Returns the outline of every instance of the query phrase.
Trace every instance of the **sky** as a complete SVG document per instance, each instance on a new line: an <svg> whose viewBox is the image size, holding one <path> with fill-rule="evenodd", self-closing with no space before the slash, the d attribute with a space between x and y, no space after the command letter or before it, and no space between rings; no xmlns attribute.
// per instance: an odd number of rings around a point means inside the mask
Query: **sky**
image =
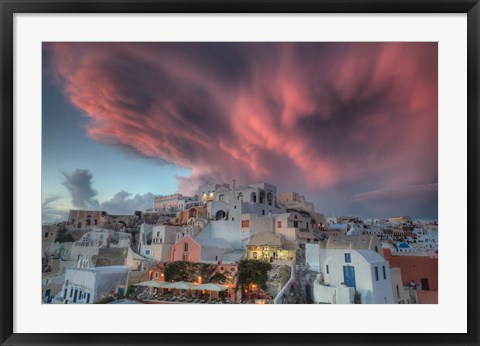
<svg viewBox="0 0 480 346"><path fill-rule="evenodd" d="M246 184L264 182L276 185L279 191L297 191L314 203L317 211L329 216L352 215L363 217L384 217L402 215L436 220L438 200L438 170L437 43L191 43L43 43L42 114L42 203L44 221L61 220L70 209L100 209L112 213L128 213L153 207L154 196L179 192L191 196L200 184L207 182Z"/></svg>

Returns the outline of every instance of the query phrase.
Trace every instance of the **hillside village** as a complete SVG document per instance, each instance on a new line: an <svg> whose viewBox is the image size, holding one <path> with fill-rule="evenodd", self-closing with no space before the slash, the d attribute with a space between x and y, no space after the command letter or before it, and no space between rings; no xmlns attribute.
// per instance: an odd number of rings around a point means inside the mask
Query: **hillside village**
<svg viewBox="0 0 480 346"><path fill-rule="evenodd" d="M434 304L438 302L438 225L436 221L413 220L407 216L393 216L389 218L327 217L316 211L313 204L296 192L278 192L276 186L266 183L239 185L233 184L206 184L199 186L196 196L170 195L157 197L152 208L144 211L132 211L132 215L113 215L101 210L70 210L68 219L60 223L42 225L42 302L48 304L88 304L99 303L122 304L312 304Z"/></svg>

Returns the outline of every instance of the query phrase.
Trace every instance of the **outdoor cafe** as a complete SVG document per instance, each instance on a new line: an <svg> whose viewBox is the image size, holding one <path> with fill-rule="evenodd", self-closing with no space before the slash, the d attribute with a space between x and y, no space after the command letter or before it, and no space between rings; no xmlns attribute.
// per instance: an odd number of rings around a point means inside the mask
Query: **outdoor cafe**
<svg viewBox="0 0 480 346"><path fill-rule="evenodd" d="M138 288L132 296L136 299L146 303L184 303L207 304L227 304L232 303L229 294L229 288L224 285L211 283L201 284L181 281L177 282L164 282L153 280L139 283L134 285Z"/></svg>

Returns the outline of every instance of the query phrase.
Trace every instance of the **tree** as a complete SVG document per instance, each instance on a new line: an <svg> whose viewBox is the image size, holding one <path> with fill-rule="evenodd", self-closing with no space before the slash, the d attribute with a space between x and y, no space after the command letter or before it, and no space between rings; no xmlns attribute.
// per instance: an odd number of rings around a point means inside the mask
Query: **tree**
<svg viewBox="0 0 480 346"><path fill-rule="evenodd" d="M134 290L134 286L133 285L129 285L126 291L126 292L125 296L128 297L132 294Z"/></svg>
<svg viewBox="0 0 480 346"><path fill-rule="evenodd" d="M179 261L175 261L177 262L172 262L167 264L165 268L165 280L168 281L188 281L189 277L188 271L187 268L187 263L189 262Z"/></svg>
<svg viewBox="0 0 480 346"><path fill-rule="evenodd" d="M210 278L209 282L221 284L223 285L227 282L228 278L224 275L220 273L217 273L211 277Z"/></svg>
<svg viewBox="0 0 480 346"><path fill-rule="evenodd" d="M210 282L213 272L215 269L215 265L209 264L191 262L181 261L177 261L175 262L171 262L166 265L164 273L166 281L176 281L197 282L200 275L204 283L205 282Z"/></svg>
<svg viewBox="0 0 480 346"><path fill-rule="evenodd" d="M240 260L238 266L238 279L236 289L237 291L240 287L243 290L247 287L252 284L258 285L262 290L267 288L266 284L268 279L268 272L272 267L270 263L258 260Z"/></svg>

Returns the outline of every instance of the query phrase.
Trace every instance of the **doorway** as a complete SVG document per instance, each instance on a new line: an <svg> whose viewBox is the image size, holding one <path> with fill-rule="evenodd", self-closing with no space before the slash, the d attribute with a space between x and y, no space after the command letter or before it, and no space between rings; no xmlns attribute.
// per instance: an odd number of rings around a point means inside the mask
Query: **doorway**
<svg viewBox="0 0 480 346"><path fill-rule="evenodd" d="M351 287L356 288L355 269L353 266L343 266L344 278L344 282L347 287Z"/></svg>

